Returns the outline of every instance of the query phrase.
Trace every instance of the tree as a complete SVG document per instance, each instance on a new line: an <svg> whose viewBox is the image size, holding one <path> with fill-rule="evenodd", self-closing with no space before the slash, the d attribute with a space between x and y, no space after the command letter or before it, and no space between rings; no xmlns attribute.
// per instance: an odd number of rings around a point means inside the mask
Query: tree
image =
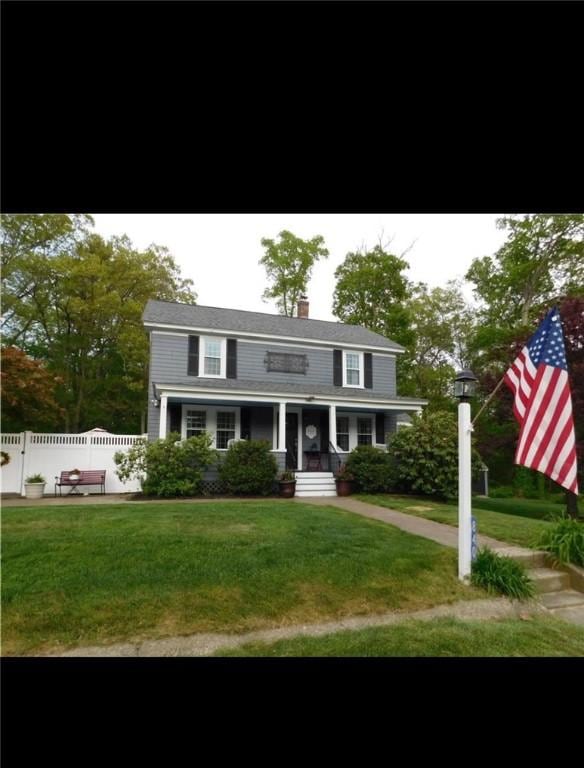
<svg viewBox="0 0 584 768"><path fill-rule="evenodd" d="M318 235L309 240L303 240L285 230L279 233L279 242L263 237L260 244L265 248L265 253L259 263L265 267L268 279L272 282L271 286L267 287L263 295L264 300L275 299L279 312L286 316L294 316L298 300L306 291L314 264L321 258L326 258L330 252L324 247L324 240L322 236Z"/></svg>
<svg viewBox="0 0 584 768"><path fill-rule="evenodd" d="M496 327L526 327L541 312L542 308L554 302L558 296L580 294L584 286L584 214L537 214L533 215L503 217L497 221L497 227L509 230L508 239L493 257L488 256L474 260L465 278L475 284L475 294L484 304L483 315Z"/></svg>
<svg viewBox="0 0 584 768"><path fill-rule="evenodd" d="M22 350L8 345L1 350L2 368L0 373L2 408L2 427L4 432L20 432L28 429L38 431L44 429L54 429L59 422L62 415L62 409L57 402L55 392L61 380L48 371L42 362L31 359Z"/></svg>
<svg viewBox="0 0 584 768"><path fill-rule="evenodd" d="M13 218L3 222L3 237L17 257L11 261L11 272L5 288L9 307L3 318L3 332L7 343L16 344L36 359L45 361L48 369L62 378L62 384L57 389L57 399L64 409L62 425L66 431L77 431L98 425L119 432L143 431L147 396L148 337L144 332L141 316L148 298L194 302L196 297L191 287L192 281L182 279L178 268L167 249L154 245L143 251L137 251L127 237L115 237L106 241L98 235L85 231L71 219L68 229L61 220L58 227L49 220L34 224L37 230L53 232L54 238L26 255L26 247L17 245L27 240L19 232L19 228L29 231L32 225L27 218Z"/></svg>
<svg viewBox="0 0 584 768"><path fill-rule="evenodd" d="M428 398L428 410L447 410L453 408L452 387L456 369L467 367L469 358L469 347L474 327L474 314L464 298L460 284L456 281L449 281L445 287L435 287L430 289L423 282L414 286L411 297L407 303L410 315L413 339L404 356L403 372L399 393Z"/></svg>
<svg viewBox="0 0 584 768"><path fill-rule="evenodd" d="M381 245L377 245L370 251L363 250L348 253L344 261L335 271L336 285L333 298L333 313L343 322L362 326L404 345L410 344L412 338L410 313L405 305L410 293L411 286L406 276L402 273L409 268L409 264L401 258L385 251Z"/></svg>
<svg viewBox="0 0 584 768"><path fill-rule="evenodd" d="M414 335L411 328L411 315L407 303L411 290L411 284L403 272L410 267L404 259L385 251L383 245L379 244L370 250L362 250L348 253L344 261L335 271L336 285L333 298L333 313L343 322L362 326L402 345L409 351L414 339ZM401 393L403 381L407 378L408 357L399 354L397 366L398 386Z"/></svg>

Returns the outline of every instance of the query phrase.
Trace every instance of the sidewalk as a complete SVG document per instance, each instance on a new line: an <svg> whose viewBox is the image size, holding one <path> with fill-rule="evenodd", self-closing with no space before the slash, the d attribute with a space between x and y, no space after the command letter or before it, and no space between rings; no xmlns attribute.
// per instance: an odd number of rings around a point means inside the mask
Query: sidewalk
<svg viewBox="0 0 584 768"><path fill-rule="evenodd" d="M502 597L482 600L464 601L411 612L391 612L381 615L350 617L324 623L305 625L295 625L272 629L260 630L243 634L199 634L136 642L121 643L113 645L76 648L59 654L44 654L51 657L197 657L210 656L220 649L237 647L254 642L273 642L283 639L301 636L317 637L341 631L394 625L413 620L429 621L436 618L449 617L464 620L482 620L510 618L526 618L533 614L545 615L545 609L533 602L521 604Z"/></svg>
<svg viewBox="0 0 584 768"><path fill-rule="evenodd" d="M388 523L414 535L423 537L452 548L458 548L458 529L447 525L357 500L350 497L306 497L295 501L318 505L332 506L373 519ZM485 536L479 535L478 540L481 546L487 545L493 549L508 549L519 550L516 546Z"/></svg>

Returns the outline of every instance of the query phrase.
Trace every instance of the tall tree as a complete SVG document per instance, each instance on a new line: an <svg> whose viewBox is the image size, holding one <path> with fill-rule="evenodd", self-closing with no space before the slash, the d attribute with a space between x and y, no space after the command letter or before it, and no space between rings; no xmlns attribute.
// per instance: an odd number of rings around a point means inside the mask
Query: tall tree
<svg viewBox="0 0 584 768"><path fill-rule="evenodd" d="M16 344L33 357L45 361L49 369L63 380L56 393L65 413L62 426L68 431L77 431L99 425L120 432L142 431L147 395L148 340L140 318L148 298L194 302L196 297L192 290L192 281L182 279L178 267L166 249L154 244L144 251L136 250L127 237L115 237L107 241L94 233L86 233L46 252L32 252L29 258L20 258L6 291L12 300L3 322L4 337L7 344ZM17 234L17 227L10 233L13 240Z"/></svg>
<svg viewBox="0 0 584 768"><path fill-rule="evenodd" d="M447 410L453 408L452 389L456 369L467 367L469 359L469 349L474 327L473 312L465 299L459 282L450 280L445 287L428 288L423 282L414 286L411 297L407 303L410 314L413 340L404 357L405 373L401 383L400 393L428 398L428 410Z"/></svg>
<svg viewBox="0 0 584 768"><path fill-rule="evenodd" d="M296 310L298 300L306 291L308 282L311 276L313 266L321 258L326 258L330 253L324 246L324 240L322 236L318 235L309 240L303 240L288 231L284 230L278 234L279 242L264 237L260 242L266 252L259 262L265 267L271 285L266 288L263 295L264 300L275 299L279 312L284 315L292 317Z"/></svg>
<svg viewBox="0 0 584 768"><path fill-rule="evenodd" d="M333 313L343 322L362 326L393 340L410 350L414 340L411 314L407 304L413 286L403 272L410 267L405 260L384 250L383 245L379 244L370 250L363 249L355 252L349 252L344 261L335 271L337 281L333 298ZM405 356L399 355L397 368L399 392L401 392L409 361Z"/></svg>
<svg viewBox="0 0 584 768"><path fill-rule="evenodd" d="M403 259L385 251L381 245L376 245L373 249L349 252L344 261L335 271L336 285L333 298L333 312L342 322L359 325L392 339L401 344L408 344L412 338L410 314L406 306L412 285L403 273L410 265Z"/></svg>
<svg viewBox="0 0 584 768"><path fill-rule="evenodd" d="M559 296L581 293L584 288L584 214L537 214L531 215L503 217L497 220L497 226L509 232L508 239L493 257L488 256L474 259L465 277L475 285L475 294L484 304L483 313L496 327L505 326L515 328L528 325L539 314L543 307L553 302Z"/></svg>

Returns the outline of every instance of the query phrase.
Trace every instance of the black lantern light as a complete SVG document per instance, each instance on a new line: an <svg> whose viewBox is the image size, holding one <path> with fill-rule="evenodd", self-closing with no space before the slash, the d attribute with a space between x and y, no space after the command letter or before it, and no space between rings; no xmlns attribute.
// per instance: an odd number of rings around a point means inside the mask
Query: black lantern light
<svg viewBox="0 0 584 768"><path fill-rule="evenodd" d="M454 394L461 402L466 401L475 395L477 379L471 370L466 369L457 373L455 380Z"/></svg>

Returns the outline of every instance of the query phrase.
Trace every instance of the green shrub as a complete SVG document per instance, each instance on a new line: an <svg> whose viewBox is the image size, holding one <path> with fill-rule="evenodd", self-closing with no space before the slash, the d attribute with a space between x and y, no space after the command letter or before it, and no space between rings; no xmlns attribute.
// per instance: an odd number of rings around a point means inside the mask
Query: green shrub
<svg viewBox="0 0 584 768"><path fill-rule="evenodd" d="M45 483L46 481L45 477L43 475L39 474L29 475L25 480L25 483Z"/></svg>
<svg viewBox="0 0 584 768"><path fill-rule="evenodd" d="M448 412L427 412L422 417L413 416L411 427L399 431L391 437L388 446L388 452L393 469L393 480L396 490L408 493L433 496L442 499L458 496L458 432L456 415ZM482 464L479 454L473 449L472 456L472 477L478 477Z"/></svg>
<svg viewBox="0 0 584 768"><path fill-rule="evenodd" d="M353 476L357 489L365 493L377 493L389 490L393 484L392 480L391 463L389 456L386 452L369 445L361 445L352 450L347 459L345 471Z"/></svg>
<svg viewBox="0 0 584 768"><path fill-rule="evenodd" d="M270 442L261 440L247 440L234 442L225 455L219 469L219 476L228 493L235 494L268 495L272 493L278 470L276 459L270 451Z"/></svg>
<svg viewBox="0 0 584 768"><path fill-rule="evenodd" d="M535 586L533 582L528 576L523 565L507 557L499 555L488 547L479 549L476 560L472 563L471 583L476 586L484 588L491 594L501 594L519 600L531 599L535 594Z"/></svg>
<svg viewBox="0 0 584 768"><path fill-rule="evenodd" d="M498 487L489 487L489 497L497 499L502 499L513 498L514 494L514 489L510 486L502 486Z"/></svg>
<svg viewBox="0 0 584 768"><path fill-rule="evenodd" d="M541 550L549 552L559 564L570 563L584 567L584 523L563 514L555 516L556 524L548 527L534 543L535 547Z"/></svg>
<svg viewBox="0 0 584 768"><path fill-rule="evenodd" d="M200 435L183 440L178 433L171 433L165 438L149 443L144 440L140 440L126 452L117 452L114 456L114 461L119 468L116 473L120 480L139 479L144 494L163 498L198 495L201 491L204 471L217 461L217 452L211 448L212 437L205 432Z"/></svg>

